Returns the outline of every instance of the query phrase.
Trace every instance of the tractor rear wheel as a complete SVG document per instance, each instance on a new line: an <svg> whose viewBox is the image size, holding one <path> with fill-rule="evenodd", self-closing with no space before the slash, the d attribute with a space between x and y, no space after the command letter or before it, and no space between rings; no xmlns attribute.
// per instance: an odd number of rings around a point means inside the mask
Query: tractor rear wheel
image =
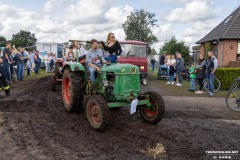
<svg viewBox="0 0 240 160"><path fill-rule="evenodd" d="M110 115L110 111L106 101L102 96L98 95L93 95L95 96L88 97L86 104L86 114L88 121L92 128L98 131L104 131L104 130L107 126L109 122Z"/></svg>
<svg viewBox="0 0 240 160"><path fill-rule="evenodd" d="M151 108L146 108L139 110L141 116L145 122L151 124L155 124L161 121L164 115L165 109L165 104L163 99L161 95L160 96L157 92L153 92L152 91L145 93L145 95L149 95L149 99L152 105Z"/></svg>
<svg viewBox="0 0 240 160"><path fill-rule="evenodd" d="M64 71L62 80L62 93L63 101L66 111L69 112L80 111L83 106L84 96L83 98L84 91L83 74L80 72L72 72L70 68L66 68Z"/></svg>

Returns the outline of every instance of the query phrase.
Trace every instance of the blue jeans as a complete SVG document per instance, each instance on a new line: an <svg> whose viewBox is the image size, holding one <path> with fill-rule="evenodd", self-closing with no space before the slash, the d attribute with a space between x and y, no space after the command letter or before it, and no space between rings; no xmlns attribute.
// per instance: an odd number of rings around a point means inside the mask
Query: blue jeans
<svg viewBox="0 0 240 160"><path fill-rule="evenodd" d="M207 89L211 92L209 93L213 93L214 89L214 83L215 75L213 74L208 74L207 77L208 84L208 88Z"/></svg>
<svg viewBox="0 0 240 160"><path fill-rule="evenodd" d="M195 90L195 83L196 79L194 78L190 78L190 88L191 90Z"/></svg>
<svg viewBox="0 0 240 160"><path fill-rule="evenodd" d="M152 71L153 73L154 69L155 64L152 64Z"/></svg>
<svg viewBox="0 0 240 160"><path fill-rule="evenodd" d="M174 74L170 74L169 77L169 81L170 83L174 82Z"/></svg>
<svg viewBox="0 0 240 160"><path fill-rule="evenodd" d="M35 74L38 74L39 67L40 63L36 62L35 65Z"/></svg>
<svg viewBox="0 0 240 160"><path fill-rule="evenodd" d="M178 69L176 72L178 76L178 83L182 84L182 79L181 72L182 74L182 69Z"/></svg>
<svg viewBox="0 0 240 160"><path fill-rule="evenodd" d="M17 74L17 79L19 80L23 79L24 71L24 64L17 64L18 73Z"/></svg>
<svg viewBox="0 0 240 160"><path fill-rule="evenodd" d="M94 68L89 66L88 68L90 72L90 79L92 82L93 84L95 81L95 69Z"/></svg>
<svg viewBox="0 0 240 160"><path fill-rule="evenodd" d="M27 68L27 76L30 76L30 72L31 68Z"/></svg>

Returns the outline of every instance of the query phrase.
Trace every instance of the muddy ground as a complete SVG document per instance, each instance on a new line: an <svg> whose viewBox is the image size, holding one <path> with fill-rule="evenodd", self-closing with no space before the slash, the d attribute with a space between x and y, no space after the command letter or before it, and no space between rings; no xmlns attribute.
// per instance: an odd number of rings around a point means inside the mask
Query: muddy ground
<svg viewBox="0 0 240 160"><path fill-rule="evenodd" d="M164 96L164 92L154 87L153 83L149 86L143 87L143 91L154 90L162 93L166 104L166 112L162 121L156 125L151 125L144 123L139 115L129 116L129 108L124 108L119 111L111 111L111 122L108 128L105 132L97 132L90 128L84 113L68 113L64 110L60 91L52 92L49 89L50 77L44 77L46 78L36 79L27 85L21 85L21 82L12 89L12 96L8 98L0 99L0 160L19 159L103 159L121 159L128 160L154 159L155 154L155 159L174 160L215 159L214 155L208 155L205 151L240 151L240 113L232 112L225 106L224 99L204 97L206 98ZM240 159L240 154L231 155L231 159ZM155 149L150 152L150 148ZM157 154L158 150L160 154Z"/></svg>

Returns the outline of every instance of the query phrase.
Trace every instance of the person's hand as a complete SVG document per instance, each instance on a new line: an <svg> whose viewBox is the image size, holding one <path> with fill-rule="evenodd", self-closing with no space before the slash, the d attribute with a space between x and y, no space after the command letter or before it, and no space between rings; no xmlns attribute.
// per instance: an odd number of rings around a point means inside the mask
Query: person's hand
<svg viewBox="0 0 240 160"><path fill-rule="evenodd" d="M106 64L107 65L111 64L111 61L107 61Z"/></svg>
<svg viewBox="0 0 240 160"><path fill-rule="evenodd" d="M98 67L96 67L96 71L100 72L102 70Z"/></svg>

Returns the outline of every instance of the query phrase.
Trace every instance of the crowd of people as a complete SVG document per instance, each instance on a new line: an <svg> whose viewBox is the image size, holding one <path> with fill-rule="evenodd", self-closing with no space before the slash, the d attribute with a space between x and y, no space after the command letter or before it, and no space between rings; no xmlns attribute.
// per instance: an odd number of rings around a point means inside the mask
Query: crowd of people
<svg viewBox="0 0 240 160"><path fill-rule="evenodd" d="M208 53L208 57L206 60L203 55L200 55L197 63L192 63L190 68L188 69L189 73L190 85L190 89L187 91L194 92L197 94L202 94L203 92L202 90L204 86L203 82L204 78L207 78L208 84L209 96L212 97L213 95L214 86L215 72L218 66L218 61L216 57L214 55L213 51L209 51ZM166 54L168 53L164 52L163 53L160 58L160 72L162 72L161 69L166 67L169 79L170 80L166 83L168 84L172 84L172 85L176 84L178 86L182 86L183 72L186 72L186 67L184 64L184 60L182 57L181 53L178 52L174 55ZM154 66L156 62L155 59L151 59L150 63L151 63L152 67L152 71L154 71ZM198 91L194 91L196 90L196 80L198 81L199 87Z"/></svg>

